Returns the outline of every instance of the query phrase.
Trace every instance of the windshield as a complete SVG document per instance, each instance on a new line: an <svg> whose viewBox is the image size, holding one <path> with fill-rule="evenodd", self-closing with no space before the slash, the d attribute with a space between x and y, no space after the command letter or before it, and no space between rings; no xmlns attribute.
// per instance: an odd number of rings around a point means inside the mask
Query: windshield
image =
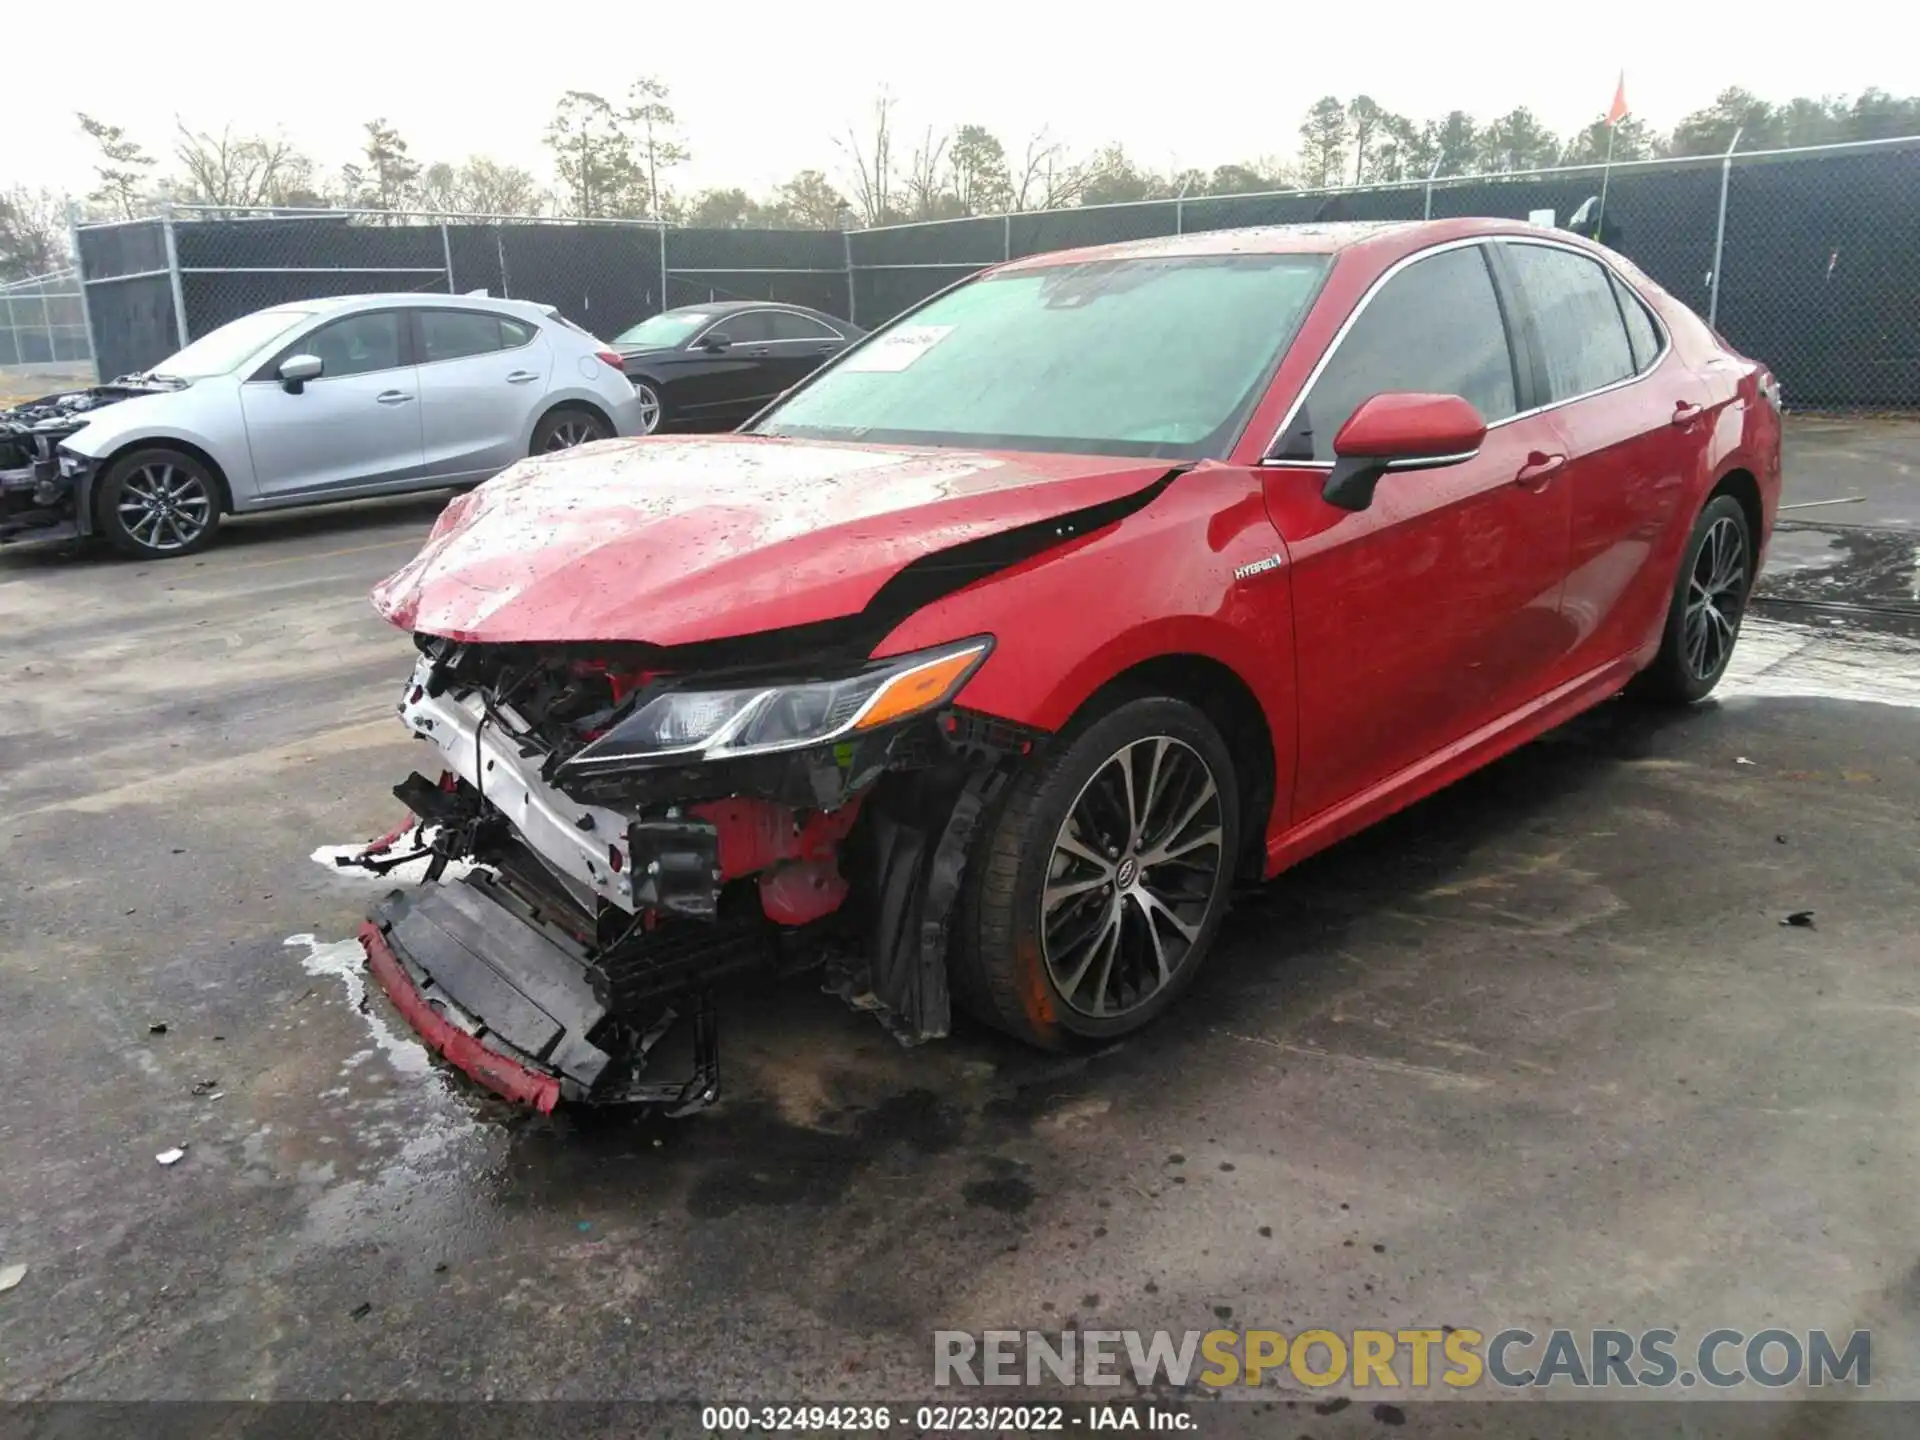
<svg viewBox="0 0 1920 1440"><path fill-rule="evenodd" d="M313 313L305 310L276 308L257 312L230 322L197 339L151 369L155 376L191 379L229 373Z"/></svg>
<svg viewBox="0 0 1920 1440"><path fill-rule="evenodd" d="M615 337L614 344L638 347L653 347L664 348L676 346L708 323L712 317L707 313L670 312L656 315L622 332Z"/></svg>
<svg viewBox="0 0 1920 1440"><path fill-rule="evenodd" d="M972 281L934 300L849 353L753 426L754 433L810 438L1185 458L1225 454L1304 314L1328 265L1327 255L1258 254L1110 260L999 274Z"/></svg>

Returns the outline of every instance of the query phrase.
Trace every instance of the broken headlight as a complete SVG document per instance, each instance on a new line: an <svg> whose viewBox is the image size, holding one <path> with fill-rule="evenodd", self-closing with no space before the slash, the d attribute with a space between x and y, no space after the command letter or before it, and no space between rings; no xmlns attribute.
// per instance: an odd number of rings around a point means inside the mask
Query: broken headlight
<svg viewBox="0 0 1920 1440"><path fill-rule="evenodd" d="M673 759L717 760L803 748L876 729L940 707L958 692L992 648L990 636L889 658L843 679L721 688L681 688L660 692L571 759L564 768L580 775Z"/></svg>

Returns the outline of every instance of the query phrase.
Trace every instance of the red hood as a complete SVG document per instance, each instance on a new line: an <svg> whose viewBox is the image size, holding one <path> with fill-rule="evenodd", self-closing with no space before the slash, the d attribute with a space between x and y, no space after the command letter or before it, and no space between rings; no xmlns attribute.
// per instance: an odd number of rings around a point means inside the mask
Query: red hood
<svg viewBox="0 0 1920 1440"><path fill-rule="evenodd" d="M641 641L668 646L748 634L856 614L903 565L932 552L1136 492L1166 471L1169 462L828 444L741 436L616 441L523 462L447 508L418 556L375 589L374 605L394 625L466 642Z"/></svg>

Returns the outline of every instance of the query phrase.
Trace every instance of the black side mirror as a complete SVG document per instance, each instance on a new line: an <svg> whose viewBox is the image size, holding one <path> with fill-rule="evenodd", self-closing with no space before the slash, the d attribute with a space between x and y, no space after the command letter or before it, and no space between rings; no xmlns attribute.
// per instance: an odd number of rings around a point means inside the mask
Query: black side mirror
<svg viewBox="0 0 1920 1440"><path fill-rule="evenodd" d="M724 331L716 331L708 334L701 342L701 349L716 353L724 351L730 347L731 343L730 337Z"/></svg>

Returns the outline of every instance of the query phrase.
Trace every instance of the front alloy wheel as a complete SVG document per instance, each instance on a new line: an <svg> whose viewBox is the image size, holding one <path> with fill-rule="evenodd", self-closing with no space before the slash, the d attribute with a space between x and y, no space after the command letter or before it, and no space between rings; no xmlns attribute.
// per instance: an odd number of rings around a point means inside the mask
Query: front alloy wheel
<svg viewBox="0 0 1920 1440"><path fill-rule="evenodd" d="M1224 914L1239 850L1239 797L1233 757L1206 713L1180 699L1153 695L1127 701L1070 728L1014 779L993 821L977 839L949 963L954 998L977 1017L1033 1044L1055 1049L1139 1031L1170 1006L1196 974Z"/></svg>
<svg viewBox="0 0 1920 1440"><path fill-rule="evenodd" d="M172 558L202 549L219 525L220 509L217 484L202 463L180 452L148 449L116 460L105 475L99 497L100 532L121 552L142 558Z"/></svg>
<svg viewBox="0 0 1920 1440"><path fill-rule="evenodd" d="M1105 762L1082 790L1055 837L1042 902L1042 947L1049 978L1065 1005L1078 1014L1100 1020L1118 1019L1150 1003L1181 968L1198 937L1225 862L1219 789L1205 763L1188 744L1165 734L1130 742Z"/></svg>

